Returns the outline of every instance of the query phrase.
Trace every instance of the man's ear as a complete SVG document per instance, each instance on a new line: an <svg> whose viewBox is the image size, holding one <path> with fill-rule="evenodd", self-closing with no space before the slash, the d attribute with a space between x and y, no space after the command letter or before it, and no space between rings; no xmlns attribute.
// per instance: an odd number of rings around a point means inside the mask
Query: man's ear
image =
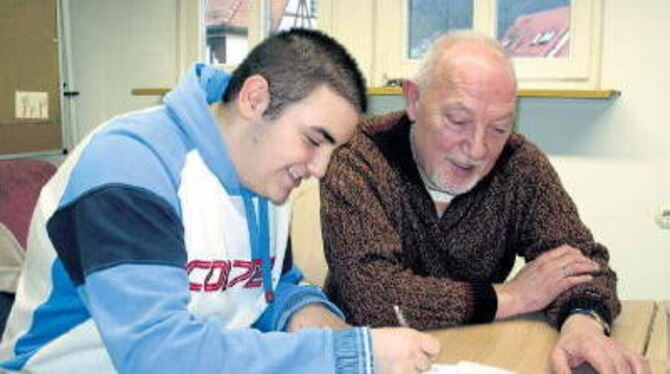
<svg viewBox="0 0 670 374"><path fill-rule="evenodd" d="M420 94L416 82L408 79L404 81L402 87L403 91L403 95L405 102L407 114L411 121L415 121L418 103Z"/></svg>
<svg viewBox="0 0 670 374"><path fill-rule="evenodd" d="M241 88L237 97L237 107L241 116L249 120L255 120L260 119L267 109L269 105L270 98L269 89L269 82L262 76L257 74L249 77L245 80Z"/></svg>

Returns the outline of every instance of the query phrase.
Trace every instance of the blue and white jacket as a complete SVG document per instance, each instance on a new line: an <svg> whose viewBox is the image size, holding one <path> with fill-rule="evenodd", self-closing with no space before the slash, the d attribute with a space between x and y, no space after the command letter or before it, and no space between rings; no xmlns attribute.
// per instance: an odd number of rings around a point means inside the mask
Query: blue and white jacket
<svg viewBox="0 0 670 374"><path fill-rule="evenodd" d="M16 300L0 346L0 368L28 373L273 373L373 373L369 329L357 328L335 332L325 329L313 329L292 333L283 332L292 313L308 303L321 303L341 315L317 287L297 285L302 275L292 264L288 247L289 206L275 206L241 185L207 104L220 100L230 76L214 67L195 65L159 107L114 118L91 134L74 150L42 192L31 225L25 269L19 281Z"/></svg>

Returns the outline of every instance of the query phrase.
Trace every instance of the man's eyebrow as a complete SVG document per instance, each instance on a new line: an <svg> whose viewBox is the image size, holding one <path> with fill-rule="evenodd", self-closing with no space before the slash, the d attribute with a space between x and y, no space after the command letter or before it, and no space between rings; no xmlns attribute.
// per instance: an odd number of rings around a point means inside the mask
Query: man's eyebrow
<svg viewBox="0 0 670 374"><path fill-rule="evenodd" d="M516 112L514 111L512 111L508 113L494 119L495 121L508 120L515 120L516 116Z"/></svg>
<svg viewBox="0 0 670 374"><path fill-rule="evenodd" d="M326 141L332 144L336 144L336 140L335 139L327 130L320 126L311 126L310 129L317 132L321 134Z"/></svg>
<svg viewBox="0 0 670 374"><path fill-rule="evenodd" d="M445 107L445 111L457 110L466 112L468 114L472 114L472 111L467 107L466 106L459 102L455 103L453 103L448 105Z"/></svg>

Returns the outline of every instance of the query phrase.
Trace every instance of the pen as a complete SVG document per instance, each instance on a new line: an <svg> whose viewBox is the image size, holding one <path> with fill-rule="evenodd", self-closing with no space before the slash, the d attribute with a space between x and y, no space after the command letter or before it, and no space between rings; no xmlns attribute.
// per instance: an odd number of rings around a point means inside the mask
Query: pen
<svg viewBox="0 0 670 374"><path fill-rule="evenodd" d="M395 304L393 307L396 317L400 326L403 327L409 328L409 325L406 320L400 309L399 305Z"/></svg>

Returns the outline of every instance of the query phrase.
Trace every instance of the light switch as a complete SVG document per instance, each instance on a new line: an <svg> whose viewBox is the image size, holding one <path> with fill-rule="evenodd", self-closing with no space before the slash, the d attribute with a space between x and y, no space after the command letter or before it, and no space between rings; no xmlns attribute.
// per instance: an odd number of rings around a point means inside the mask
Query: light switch
<svg viewBox="0 0 670 374"><path fill-rule="evenodd" d="M663 207L662 207L657 214L655 218L656 222L658 226L664 229L670 229L670 205L667 206Z"/></svg>

